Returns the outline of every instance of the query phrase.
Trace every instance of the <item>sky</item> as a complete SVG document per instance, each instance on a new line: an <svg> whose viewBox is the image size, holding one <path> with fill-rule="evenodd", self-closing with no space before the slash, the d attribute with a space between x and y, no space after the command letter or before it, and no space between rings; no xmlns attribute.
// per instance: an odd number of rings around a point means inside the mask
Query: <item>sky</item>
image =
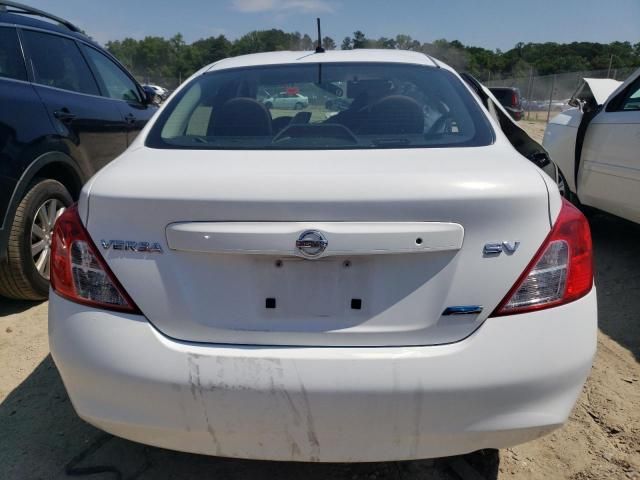
<svg viewBox="0 0 640 480"><path fill-rule="evenodd" d="M640 43L640 0L262 0L146 0L20 0L32 6L45 10L73 22L100 43L127 37L139 39L149 35L169 37L180 31L188 43L201 38L223 34L232 40L250 31L274 28L310 34L315 39L315 19L318 15L322 21L322 34L331 36L339 46L343 38L356 30L362 30L368 38L391 37L403 32L424 43L443 38L490 49L508 50L519 42L556 42L589 41L607 43L616 40Z"/></svg>

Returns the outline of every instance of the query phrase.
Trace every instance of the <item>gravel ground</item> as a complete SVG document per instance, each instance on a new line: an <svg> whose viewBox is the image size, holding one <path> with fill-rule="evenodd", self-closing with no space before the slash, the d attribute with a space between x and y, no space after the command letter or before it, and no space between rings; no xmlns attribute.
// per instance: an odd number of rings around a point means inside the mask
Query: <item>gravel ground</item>
<svg viewBox="0 0 640 480"><path fill-rule="evenodd" d="M139 479L144 480L194 478L255 479L444 479L560 479L577 480L600 479L640 479L640 266L640 226L601 214L590 217L595 242L600 331L597 356L591 376L567 425L549 436L520 446L499 451L486 451L455 458L409 462L347 465L283 463L235 460L192 455L148 447L104 434L80 420L75 414L48 351L46 316L47 304L20 303L0 300L0 461L0 478L8 480L80 478L103 479ZM521 122L535 136L541 139L544 123Z"/></svg>

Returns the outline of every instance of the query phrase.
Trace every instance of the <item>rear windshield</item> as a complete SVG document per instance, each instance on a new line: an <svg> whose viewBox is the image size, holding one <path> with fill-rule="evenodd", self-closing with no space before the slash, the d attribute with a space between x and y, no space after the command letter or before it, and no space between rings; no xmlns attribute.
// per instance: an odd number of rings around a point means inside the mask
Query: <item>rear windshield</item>
<svg viewBox="0 0 640 480"><path fill-rule="evenodd" d="M493 132L481 107L455 75L443 69L410 64L368 63L325 63L315 64L267 66L223 70L206 73L194 79L167 105L147 137L146 145L153 148L230 149L307 149L460 147L489 145L494 141Z"/></svg>

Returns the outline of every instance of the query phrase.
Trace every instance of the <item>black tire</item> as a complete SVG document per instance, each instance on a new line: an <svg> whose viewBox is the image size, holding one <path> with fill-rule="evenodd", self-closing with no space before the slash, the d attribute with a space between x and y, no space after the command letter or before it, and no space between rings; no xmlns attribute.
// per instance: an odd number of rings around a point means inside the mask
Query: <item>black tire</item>
<svg viewBox="0 0 640 480"><path fill-rule="evenodd" d="M0 295L10 298L28 300L42 300L48 297L49 281L38 272L31 253L32 237L32 226L36 215L41 206L51 200L56 200L67 208L73 201L67 189L60 182L50 179L35 179L18 206L10 230L6 259L0 263Z"/></svg>
<svg viewBox="0 0 640 480"><path fill-rule="evenodd" d="M565 178L562 173L558 170L557 184L562 197L566 199L579 209L588 218L593 217L598 211L592 207L582 204L579 199L577 195L571 191L567 183Z"/></svg>
<svg viewBox="0 0 640 480"><path fill-rule="evenodd" d="M560 193L562 197L566 199L570 202L577 206L580 206L577 198L575 194L571 191L569 186L562 172L558 168L556 182Z"/></svg>

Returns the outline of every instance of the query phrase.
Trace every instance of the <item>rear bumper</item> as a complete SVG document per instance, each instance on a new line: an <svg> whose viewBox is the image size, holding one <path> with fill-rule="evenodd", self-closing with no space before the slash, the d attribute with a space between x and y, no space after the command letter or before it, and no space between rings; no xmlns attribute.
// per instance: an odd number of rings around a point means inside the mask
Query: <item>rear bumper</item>
<svg viewBox="0 0 640 480"><path fill-rule="evenodd" d="M231 457L278 460L350 462L414 459L460 454L483 448L499 448L534 439L564 424L573 407L591 367L596 345L596 298L594 289L587 297L562 307L509 317L490 318L471 337L454 344L430 347L356 348L315 348L202 345L173 341L158 332L142 317L96 310L50 295L49 326L51 351L77 413L88 422L118 436L169 449Z"/></svg>

